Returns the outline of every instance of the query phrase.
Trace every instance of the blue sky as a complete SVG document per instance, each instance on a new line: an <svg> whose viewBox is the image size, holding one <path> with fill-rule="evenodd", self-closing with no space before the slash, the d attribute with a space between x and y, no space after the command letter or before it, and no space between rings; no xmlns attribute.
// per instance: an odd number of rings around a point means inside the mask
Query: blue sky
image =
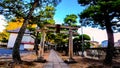
<svg viewBox="0 0 120 68"><path fill-rule="evenodd" d="M62 2L61 3L57 5L56 10L56 12L54 18L56 22L56 24L60 24L64 22L63 21L66 16L67 15L72 14L76 14L77 15L81 12L82 12L85 7L81 6L80 7L80 3L79 5L77 1L79 0L62 0ZM76 19L79 20L79 19L80 18Z"/></svg>

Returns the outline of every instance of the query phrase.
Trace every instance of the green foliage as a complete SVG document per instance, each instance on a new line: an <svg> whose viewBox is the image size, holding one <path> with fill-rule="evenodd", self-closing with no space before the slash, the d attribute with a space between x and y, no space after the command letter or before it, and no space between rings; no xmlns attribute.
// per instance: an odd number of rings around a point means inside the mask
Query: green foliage
<svg viewBox="0 0 120 68"><path fill-rule="evenodd" d="M19 18L23 18L24 20L23 24L19 32L14 45L13 49L12 58L13 56L13 61L15 61L17 63L21 63L21 60L19 50L20 44L26 28L27 28L28 23L30 20L32 18L38 14L40 12L38 11L49 5L54 6L55 6L61 1L59 0L32 0L28 1L24 0L0 0L0 13L4 15L8 18L16 18L14 17ZM40 18L39 16L36 20Z"/></svg>
<svg viewBox="0 0 120 68"><path fill-rule="evenodd" d="M54 42L55 42L57 49L57 50L63 52L61 51L65 51L65 55L69 54L68 53L68 35L64 34L57 33L55 36Z"/></svg>
<svg viewBox="0 0 120 68"><path fill-rule="evenodd" d="M69 14L71 15L66 15L66 17L64 19L64 24L70 26L75 26L77 22L77 20L76 22L77 16L74 14Z"/></svg>
<svg viewBox="0 0 120 68"><path fill-rule="evenodd" d="M22 0L1 0L0 3L0 13L5 15L7 17L5 18L10 18L10 19L14 17L20 18L19 17L21 18L22 16L23 18L27 17L27 16L29 13L29 11L32 7L34 3L34 1L30 0L32 1ZM38 11L42 8L46 7L47 5L50 6L57 6L57 4L58 4L62 1L60 0L49 0L45 1L43 0L39 0L39 1L36 7L35 8L34 12L33 13L34 16L37 12L38 14ZM47 10L49 10L48 7ZM49 9L52 10L52 8Z"/></svg>
<svg viewBox="0 0 120 68"><path fill-rule="evenodd" d="M46 39L46 41L51 43L54 44L60 45L64 45L68 43L68 38L67 40L68 36L69 35L61 34L59 33L55 34L51 32L47 32Z"/></svg>
<svg viewBox="0 0 120 68"><path fill-rule="evenodd" d="M1 1L0 2L0 13L2 13L8 18L12 18L14 16L18 18L21 17L25 17L26 15L27 12L28 14L29 6L26 6L29 4L24 4L26 3L21 0L16 0L18 1L14 0L10 1L12 0L3 0Z"/></svg>
<svg viewBox="0 0 120 68"><path fill-rule="evenodd" d="M42 20L43 24L55 24L55 22L53 18L53 17L55 13L55 8L51 6L46 6L45 10L42 11L43 14L40 20L41 22ZM41 12L40 11L40 13L41 13Z"/></svg>
<svg viewBox="0 0 120 68"><path fill-rule="evenodd" d="M84 34L82 35L77 36L73 39L73 46L74 52L77 51L81 51L82 49L82 44L84 48L84 50L88 48L90 48L90 44L89 40L90 42L90 37L88 35ZM83 40L82 42L82 37L83 36Z"/></svg>
<svg viewBox="0 0 120 68"><path fill-rule="evenodd" d="M118 23L120 20L120 0L89 0L91 1L86 0L82 1L84 0L78 0L79 3L84 6L87 6L87 8L79 15L82 21L81 23L85 23L83 24L94 27L95 26L105 28L108 36L108 46L107 48L105 60L104 59L105 64L111 64L112 62L113 53L114 47L114 38L113 34L114 30L118 30L114 32L116 32L120 30L120 28L116 28L119 27L120 24ZM116 19L118 20L113 20Z"/></svg>
<svg viewBox="0 0 120 68"><path fill-rule="evenodd" d="M47 28L43 26L47 24L55 24L55 22L53 18L53 17L55 13L55 8L52 6L46 6L44 9L40 10L37 16L32 16L31 21L31 23L34 23L38 25L36 26L41 28L41 35L42 33L42 29ZM47 33L47 38L46 36L47 41L50 41L50 38L52 42L53 38L52 40L53 36L54 38L53 34L49 33ZM34 31L34 29L30 28L28 29L30 29Z"/></svg>
<svg viewBox="0 0 120 68"><path fill-rule="evenodd" d="M55 8L52 6L47 6L43 9L41 9L37 15L31 17L31 22L29 23L34 23L38 25L38 27L43 28L44 25L47 24L55 24L55 20L53 19L55 12Z"/></svg>
<svg viewBox="0 0 120 68"><path fill-rule="evenodd" d="M55 35L55 41L54 39L55 43L60 44L64 44L68 42L68 38L67 40L68 36L68 35L58 33L58 34Z"/></svg>
<svg viewBox="0 0 120 68"><path fill-rule="evenodd" d="M0 32L0 41L3 42L8 42L9 35L10 34L5 31L2 32Z"/></svg>
<svg viewBox="0 0 120 68"><path fill-rule="evenodd" d="M90 36L89 36L86 34L81 34L83 35L79 35L79 38L81 41L83 36L83 40L91 40Z"/></svg>
<svg viewBox="0 0 120 68"><path fill-rule="evenodd" d="M78 0L79 3L84 6L87 5L88 5L88 9L87 7L80 15L80 18L83 19L85 19L84 24L92 26L90 25L94 26L97 25L103 27L105 27L105 23L109 23L104 21L106 21L106 18L108 18L111 23L112 27L113 26L119 25L118 24L117 25L118 21L114 21L114 24L112 20L116 18L116 19L120 20L119 18L120 14L120 8L119 10L120 6L119 8L120 4L120 0L111 0L107 1L103 0Z"/></svg>
<svg viewBox="0 0 120 68"><path fill-rule="evenodd" d="M78 0L78 4L79 3L84 6L89 4L91 0Z"/></svg>
<svg viewBox="0 0 120 68"><path fill-rule="evenodd" d="M53 43L54 43L55 35L53 33L49 32L47 32L46 39L46 41Z"/></svg>

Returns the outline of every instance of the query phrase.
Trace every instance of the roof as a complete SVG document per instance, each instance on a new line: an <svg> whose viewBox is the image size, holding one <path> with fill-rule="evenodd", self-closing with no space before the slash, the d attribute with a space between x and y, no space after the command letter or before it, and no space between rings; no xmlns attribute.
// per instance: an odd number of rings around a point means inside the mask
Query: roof
<svg viewBox="0 0 120 68"><path fill-rule="evenodd" d="M12 30L8 30L9 33L18 33L20 29L21 28L19 28ZM25 31L25 34L30 34L31 33L27 28Z"/></svg>

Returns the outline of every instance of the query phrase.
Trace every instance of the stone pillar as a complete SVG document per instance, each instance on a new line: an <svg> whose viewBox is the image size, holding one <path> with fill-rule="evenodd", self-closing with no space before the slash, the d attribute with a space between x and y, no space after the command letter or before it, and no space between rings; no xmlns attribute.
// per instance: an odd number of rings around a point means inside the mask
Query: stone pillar
<svg viewBox="0 0 120 68"><path fill-rule="evenodd" d="M45 40L46 35L45 30L44 30L42 34L42 42L41 44L42 48L42 52L41 54L43 57L44 53L44 52Z"/></svg>
<svg viewBox="0 0 120 68"><path fill-rule="evenodd" d="M46 61L43 56L44 54L44 49L45 41L46 31L47 30L43 29L41 31L42 35L41 36L41 41L39 47L39 55L36 61L39 62L46 62Z"/></svg>
<svg viewBox="0 0 120 68"><path fill-rule="evenodd" d="M46 34L45 31L47 30L43 29L41 33L42 33L41 38L40 47L39 52L40 50L39 54L40 52L39 57L42 57L44 53L44 51L45 39Z"/></svg>
<svg viewBox="0 0 120 68"><path fill-rule="evenodd" d="M72 30L73 29L69 28L69 57L67 61L65 62L70 63L75 63L75 60L73 58L73 41L72 36L73 32L72 34Z"/></svg>
<svg viewBox="0 0 120 68"><path fill-rule="evenodd" d="M69 58L72 59L73 55L73 42L72 35L72 31L73 30L69 29Z"/></svg>

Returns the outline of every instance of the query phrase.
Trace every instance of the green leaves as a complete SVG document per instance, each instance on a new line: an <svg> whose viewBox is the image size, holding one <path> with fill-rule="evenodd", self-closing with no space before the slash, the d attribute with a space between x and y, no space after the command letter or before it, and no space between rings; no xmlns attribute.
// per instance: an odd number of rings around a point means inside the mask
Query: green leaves
<svg viewBox="0 0 120 68"><path fill-rule="evenodd" d="M120 1L118 0L111 0L107 1L103 0L89 0L91 1L83 0L79 0L77 1L81 4L84 4L84 6L87 5L87 8L81 13L80 13L79 17L80 15L80 19L85 19L89 21L87 24L85 22L84 24L86 25L88 25L92 23L95 23L91 25L92 26L94 26L94 24L96 25L97 24L99 26L104 27L106 22L107 23L109 23L104 21L107 19L109 19L109 22L113 23L110 21L114 19L114 18L118 18L120 15L120 8L119 10L120 6L119 8L120 4ZM115 23L111 24L114 25L114 24Z"/></svg>
<svg viewBox="0 0 120 68"><path fill-rule="evenodd" d="M74 14L69 14L71 15L67 15L64 19L65 24L64 22L64 24L70 26L75 25L77 23L76 18L77 20L77 16Z"/></svg>
<svg viewBox="0 0 120 68"><path fill-rule="evenodd" d="M79 36L79 38L81 41L83 36L83 40L91 40L90 36L87 35L87 34L83 34Z"/></svg>
<svg viewBox="0 0 120 68"><path fill-rule="evenodd" d="M31 1L25 0L1 0L0 3L0 13L5 15L6 17L10 18L17 17L21 17L25 18L29 12L30 8L31 9L34 2L34 0L29 0ZM44 11L53 11L54 10L54 6L55 6L60 3L61 0L39 0L39 4L35 7L35 12L34 10L33 15L36 14L38 14L39 10L41 11L41 9L45 9L46 6L46 10ZM54 17L49 15L53 15L55 13L53 12L52 12L48 14L47 13L48 17ZM51 6L53 7L48 7Z"/></svg>
<svg viewBox="0 0 120 68"><path fill-rule="evenodd" d="M82 46L85 48L83 49L90 48L90 42L89 42L91 39L88 35L84 34L77 36L73 39L73 43L74 47L73 45L74 48L78 48L79 51L81 49L82 51Z"/></svg>
<svg viewBox="0 0 120 68"><path fill-rule="evenodd" d="M91 0L78 0L78 4L79 3L84 6L89 4Z"/></svg>
<svg viewBox="0 0 120 68"><path fill-rule="evenodd" d="M46 8L40 11L38 17L37 15L38 20L37 18L38 22L35 23L37 23L45 25L46 24L55 24L55 22L53 18L53 17L55 13L55 8L51 6L46 6Z"/></svg>
<svg viewBox="0 0 120 68"><path fill-rule="evenodd" d="M6 16L7 17L13 15L11 16L20 17L25 17L26 16L25 12L26 14L25 10L30 8L25 7L25 6L24 2L17 0L18 1L14 0L10 1L12 0L3 0L5 1L1 1L0 4L0 8L1 8L0 12Z"/></svg>
<svg viewBox="0 0 120 68"><path fill-rule="evenodd" d="M31 17L31 23L33 23L37 24L40 28L44 27L45 24L55 24L55 19L54 21L53 17L55 13L55 8L51 6L46 6L45 8L39 11L39 13L34 16Z"/></svg>

